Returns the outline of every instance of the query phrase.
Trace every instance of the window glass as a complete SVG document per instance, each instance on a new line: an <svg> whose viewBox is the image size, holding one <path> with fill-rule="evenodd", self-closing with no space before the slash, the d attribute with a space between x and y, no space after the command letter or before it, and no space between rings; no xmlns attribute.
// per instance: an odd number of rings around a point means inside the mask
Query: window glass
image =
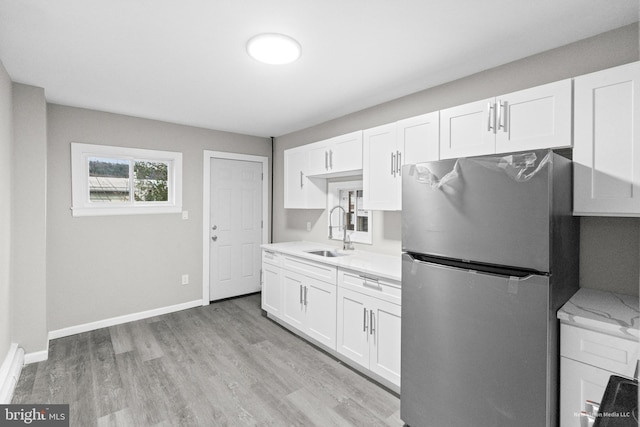
<svg viewBox="0 0 640 427"><path fill-rule="evenodd" d="M128 202L130 199L130 193L129 176L130 162L126 160L93 157L89 157L89 198L91 202Z"/></svg>
<svg viewBox="0 0 640 427"><path fill-rule="evenodd" d="M165 202L169 200L168 193L168 163L164 162L144 161L136 160L134 163L134 200L148 202Z"/></svg>

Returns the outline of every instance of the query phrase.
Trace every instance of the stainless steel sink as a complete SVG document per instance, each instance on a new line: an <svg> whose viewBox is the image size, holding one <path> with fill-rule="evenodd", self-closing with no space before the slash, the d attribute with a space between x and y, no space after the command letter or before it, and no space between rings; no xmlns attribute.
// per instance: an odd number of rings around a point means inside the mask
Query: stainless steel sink
<svg viewBox="0 0 640 427"><path fill-rule="evenodd" d="M337 257L346 256L347 254L336 252L338 251L330 250L315 250L313 251L305 251L308 253L319 256L326 257Z"/></svg>

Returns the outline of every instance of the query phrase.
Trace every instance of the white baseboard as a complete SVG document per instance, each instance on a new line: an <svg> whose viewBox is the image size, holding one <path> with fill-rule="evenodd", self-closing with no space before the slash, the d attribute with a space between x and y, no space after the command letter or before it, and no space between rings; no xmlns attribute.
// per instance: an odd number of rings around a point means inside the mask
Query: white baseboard
<svg viewBox="0 0 640 427"><path fill-rule="evenodd" d="M16 385L20 376L24 361L24 350L15 343L10 345L9 350L0 368L0 404L9 404L13 396Z"/></svg>
<svg viewBox="0 0 640 427"><path fill-rule="evenodd" d="M51 331L47 334L49 340L60 338L111 326L147 318L179 311L200 306L202 305L202 299L155 309L116 317L88 323Z"/></svg>
<svg viewBox="0 0 640 427"><path fill-rule="evenodd" d="M47 340L47 349L42 351L27 353L24 356L24 364L26 365L43 361L46 361L48 358L48 346L49 342Z"/></svg>

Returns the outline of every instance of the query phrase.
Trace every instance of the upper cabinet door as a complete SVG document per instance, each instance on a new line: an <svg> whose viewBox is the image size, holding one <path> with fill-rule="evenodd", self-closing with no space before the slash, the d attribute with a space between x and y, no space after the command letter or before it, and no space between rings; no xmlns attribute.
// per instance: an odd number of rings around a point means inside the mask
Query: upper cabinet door
<svg viewBox="0 0 640 427"><path fill-rule="evenodd" d="M443 159L474 156L495 152L495 136L494 132L496 115L494 97L451 108L440 111L440 158Z"/></svg>
<svg viewBox="0 0 640 427"><path fill-rule="evenodd" d="M495 148L497 153L502 153L545 148L571 147L571 130L572 84L571 79L560 81L496 97L496 123L495 127L496 139Z"/></svg>
<svg viewBox="0 0 640 427"><path fill-rule="evenodd" d="M308 166L307 175L310 176L327 174L330 170L329 165L329 155L328 141L322 141L305 145L304 147L308 153Z"/></svg>
<svg viewBox="0 0 640 427"><path fill-rule="evenodd" d="M328 161L330 170L334 173L344 173L349 172L352 174L360 173L362 169L363 135L362 130L332 138L331 142L328 146Z"/></svg>
<svg viewBox="0 0 640 427"><path fill-rule="evenodd" d="M574 214L581 215L625 216L640 216L640 63L637 62L578 77L574 80L575 88L574 147L573 151L574 169Z"/></svg>
<svg viewBox="0 0 640 427"><path fill-rule="evenodd" d="M396 146L397 130L396 122L374 128L363 130L363 208L367 210L400 210L400 204L401 180L399 176L399 151Z"/></svg>
<svg viewBox="0 0 640 427"><path fill-rule="evenodd" d="M308 178L306 170L308 169L308 152L305 147L299 147L290 149L284 151L284 208L291 208L322 209L326 208L326 180Z"/></svg>
<svg viewBox="0 0 640 427"><path fill-rule="evenodd" d="M398 143L400 148L402 165L439 160L439 111L434 112L402 120L397 123L398 129Z"/></svg>
<svg viewBox="0 0 640 427"><path fill-rule="evenodd" d="M304 174L304 170L307 166L307 154L306 150L298 149L290 149L284 151L284 208L304 208L306 203L304 183L305 178Z"/></svg>

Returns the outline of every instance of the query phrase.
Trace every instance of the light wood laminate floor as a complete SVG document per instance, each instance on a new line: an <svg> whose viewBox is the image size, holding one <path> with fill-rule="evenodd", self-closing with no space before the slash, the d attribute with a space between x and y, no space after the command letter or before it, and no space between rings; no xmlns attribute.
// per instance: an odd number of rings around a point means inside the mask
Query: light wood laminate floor
<svg viewBox="0 0 640 427"><path fill-rule="evenodd" d="M255 294L188 310L84 333L51 341L47 361L28 365L23 369L12 403L70 403L71 426L234 426L257 425L286 426L401 426L398 398L263 316L260 309L260 294Z"/></svg>

